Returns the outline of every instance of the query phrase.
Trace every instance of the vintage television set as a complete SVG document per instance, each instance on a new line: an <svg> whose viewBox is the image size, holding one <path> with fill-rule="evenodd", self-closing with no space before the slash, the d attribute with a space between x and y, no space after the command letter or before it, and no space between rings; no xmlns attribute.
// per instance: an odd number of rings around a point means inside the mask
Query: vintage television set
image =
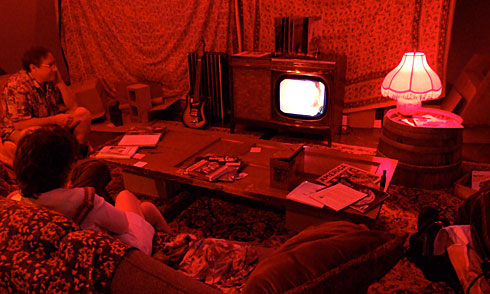
<svg viewBox="0 0 490 294"><path fill-rule="evenodd" d="M233 109L232 128L239 123L326 135L330 145L332 133L340 130L342 118L345 74L345 61L342 57L314 58L274 58L269 55L257 57L257 56L233 55L231 61Z"/></svg>

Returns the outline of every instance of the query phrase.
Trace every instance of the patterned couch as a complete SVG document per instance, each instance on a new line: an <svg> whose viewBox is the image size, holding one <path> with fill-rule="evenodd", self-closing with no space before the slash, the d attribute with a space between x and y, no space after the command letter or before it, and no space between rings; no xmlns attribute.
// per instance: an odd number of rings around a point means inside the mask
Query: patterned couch
<svg viewBox="0 0 490 294"><path fill-rule="evenodd" d="M0 292L15 293L202 293L354 293L367 290L368 285L385 274L399 259L402 251L403 237L397 237L385 232L373 231L364 226L346 222L326 223L306 229L287 241L256 264L249 275L241 280L242 285L234 288L223 288L213 284L209 276L195 276L173 268L128 246L109 235L79 229L73 222L58 214L26 203L0 199ZM231 258L229 251L226 256L207 258L204 267L212 267L211 260ZM351 283L352 277L356 277L356 283ZM202 268L202 259L197 261ZM187 262L195 269L195 264Z"/></svg>

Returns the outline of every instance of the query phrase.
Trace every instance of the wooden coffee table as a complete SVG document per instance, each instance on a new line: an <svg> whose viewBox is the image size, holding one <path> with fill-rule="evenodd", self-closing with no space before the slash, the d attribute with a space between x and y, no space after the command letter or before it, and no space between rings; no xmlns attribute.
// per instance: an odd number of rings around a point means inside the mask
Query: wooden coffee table
<svg viewBox="0 0 490 294"><path fill-rule="evenodd" d="M380 208L374 210L370 213L362 214L348 207L340 212L334 212L327 208L320 209L286 199L289 190L271 187L269 160L277 152L298 144L292 144L258 139L247 135L235 134L224 132L191 129L167 124L167 130L156 148L141 148L139 152L146 155L141 160L131 159L106 159L110 163L122 167L126 188L136 193L162 197L166 197L166 191L175 183L186 184L224 192L231 197L243 197L253 199L267 204L285 208L293 223L289 226L295 228L298 216L322 220L330 218L342 218L346 217L363 221L376 219ZM381 175L382 171L386 169L386 191L397 166L397 160L372 156L350 154L322 147L305 146L304 174L301 179L312 181L320 175L342 163L348 164ZM242 172L247 173L246 177L233 182L212 182L183 174L183 169L195 162L195 158L209 153L240 157L246 164ZM134 166L139 160L148 163L141 167ZM251 147L259 147L261 152L250 152ZM313 220L305 220L309 223Z"/></svg>

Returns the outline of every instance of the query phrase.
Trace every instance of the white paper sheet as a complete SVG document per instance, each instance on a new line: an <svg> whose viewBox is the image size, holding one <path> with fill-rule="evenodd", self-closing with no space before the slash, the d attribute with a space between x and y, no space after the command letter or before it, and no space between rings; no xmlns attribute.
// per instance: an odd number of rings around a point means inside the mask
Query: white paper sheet
<svg viewBox="0 0 490 294"><path fill-rule="evenodd" d="M326 206L336 211L338 211L364 198L367 194L356 190L349 187L340 183L337 184L314 193L310 195L311 198L322 203Z"/></svg>
<svg viewBox="0 0 490 294"><path fill-rule="evenodd" d="M325 187L325 186L309 182L310 181L304 181L290 192L286 197L286 198L305 204L320 208L324 207L324 204L316 200L311 198L310 195L314 194L320 189Z"/></svg>

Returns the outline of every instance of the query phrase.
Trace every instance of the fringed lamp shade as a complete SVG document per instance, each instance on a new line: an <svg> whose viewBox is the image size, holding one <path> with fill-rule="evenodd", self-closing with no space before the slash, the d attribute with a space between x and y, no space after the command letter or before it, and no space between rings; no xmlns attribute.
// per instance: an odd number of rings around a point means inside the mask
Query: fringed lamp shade
<svg viewBox="0 0 490 294"><path fill-rule="evenodd" d="M421 52L410 52L405 53L400 63L397 67L387 74L381 86L381 92L384 97L389 97L397 100L397 107L399 112L404 115L411 115L416 113L421 104L421 101L436 99L441 95L442 90L442 86L439 76L430 67L427 62L425 54Z"/></svg>

